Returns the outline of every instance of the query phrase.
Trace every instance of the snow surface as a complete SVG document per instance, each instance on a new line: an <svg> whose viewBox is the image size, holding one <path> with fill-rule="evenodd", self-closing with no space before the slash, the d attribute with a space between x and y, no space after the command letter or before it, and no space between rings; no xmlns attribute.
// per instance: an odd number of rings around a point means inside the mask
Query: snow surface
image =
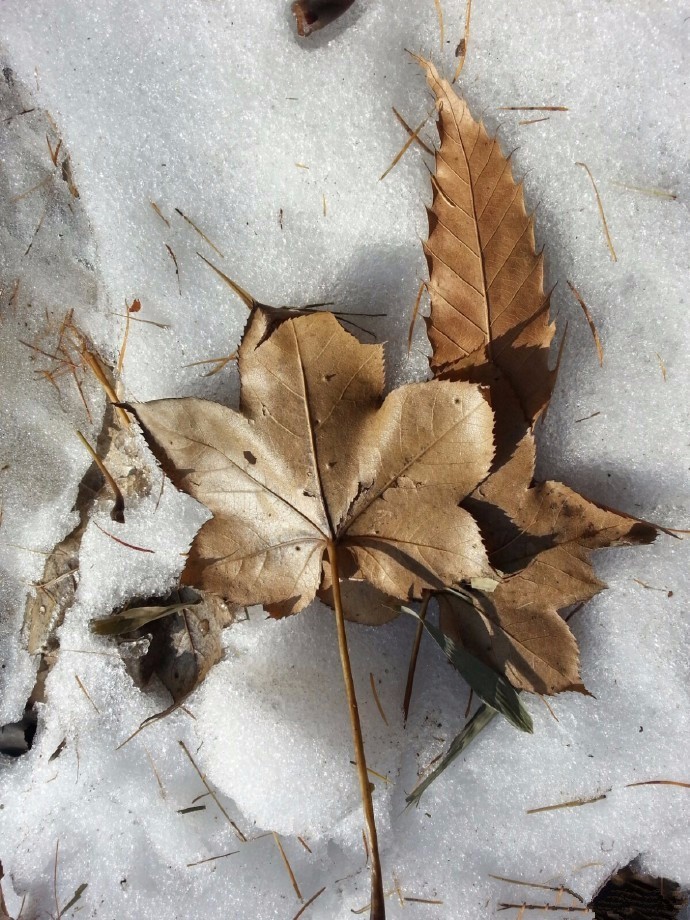
<svg viewBox="0 0 690 920"><path fill-rule="evenodd" d="M70 154L78 201L56 180L13 203L48 173L43 111L0 122L0 348L2 355L0 719L20 718L37 666L22 650L19 636L28 585L41 577L45 553L74 526L76 488L90 461L73 432L96 435L103 401L95 387L86 390L94 422L89 424L75 389L57 392L34 374L38 359L18 339L34 342L49 314L59 317L69 308L105 355L114 360L122 340L124 303L140 298L143 317L170 328L132 323L123 377L126 398L204 395L232 404L238 391L233 366L210 378L187 364L233 351L247 313L196 252L200 252L266 303L329 301L351 311L388 315L359 321L388 342L389 382L421 378L426 366L421 327L409 360L404 345L412 303L425 269L421 246L430 183L420 150L411 149L383 183L378 179L406 138L390 110L393 104L415 126L431 108L422 77L404 48L427 54L453 72L464 5L444 3L446 41L442 54L433 2L362 0L328 31L298 43L287 3L198 0L175 2L4 0L0 12L4 118L32 105L51 114ZM260 611L226 632L227 654L188 706L115 750L144 718L168 705L168 696L136 689L113 645L90 634L86 624L132 596L170 588L204 510L169 487L134 502L122 527L99 511L83 538L76 603L67 614L31 753L0 766L0 852L10 913L33 917L54 911L53 866L59 840L58 899L63 907L81 882L89 885L72 912L97 918L292 918L300 907L270 832L279 832L305 899L326 886L305 917L342 920L369 899L357 791L332 618L320 607L283 623L267 622ZM688 528L688 196L686 47L690 8L677 2L474 0L468 58L459 86L509 151L536 207L560 330L569 325L559 386L541 433L540 470L605 503L672 526ZM671 787L622 788L631 781L662 778L688 781L688 543L662 536L655 546L601 553L596 568L611 587L571 621L582 648L584 677L595 698L565 695L552 701L557 723L537 699L529 701L536 733L530 738L497 721L429 791L418 809L403 811L405 792L463 723L466 690L429 644L424 645L410 719L403 729L399 710L414 623L348 628L370 764L390 781L374 780L386 884L444 905L389 902L389 917L490 918L501 900L522 901L527 890L491 880L489 874L568 885L588 899L611 871L639 856L646 869L690 885L687 790ZM254 840L242 845L208 796L205 811L178 813L206 790L178 742L183 741L214 785L229 816ZM587 324L564 284L567 277L581 290L602 336L606 360L600 369ZM618 259L610 260L590 181L576 161L586 162L598 182ZM526 815L526 809L606 793L606 799L577 808ZM566 105L568 112L526 113L499 110L514 105ZM103 535L95 523L155 553L130 552ZM190 216L224 254L222 258L173 209ZM368 675L373 673L389 725L375 707ZM187 864L235 850L228 858L191 867ZM675 199L626 188L665 188ZM46 215L29 253L25 251L45 209ZM179 282L166 242L178 258Z"/></svg>

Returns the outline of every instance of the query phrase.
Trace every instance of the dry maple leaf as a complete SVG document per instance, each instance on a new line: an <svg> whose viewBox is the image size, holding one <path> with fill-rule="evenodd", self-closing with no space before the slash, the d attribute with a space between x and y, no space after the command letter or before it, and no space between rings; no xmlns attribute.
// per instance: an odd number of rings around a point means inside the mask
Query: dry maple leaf
<svg viewBox="0 0 690 920"><path fill-rule="evenodd" d="M286 320L264 343L254 348L251 329L246 335L238 358L242 384L241 413L198 399L162 400L133 407L153 450L176 485L206 505L214 516L196 536L183 577L185 582L219 594L237 606L264 603L278 616L298 612L313 599L322 579L322 557L331 544L352 557L361 575L382 592L400 599L419 598L422 590L456 584L490 572L477 525L459 503L486 477L493 453L491 411L480 389L467 383L432 381L398 388L381 403L383 380L383 347L360 344L328 313Z"/></svg>

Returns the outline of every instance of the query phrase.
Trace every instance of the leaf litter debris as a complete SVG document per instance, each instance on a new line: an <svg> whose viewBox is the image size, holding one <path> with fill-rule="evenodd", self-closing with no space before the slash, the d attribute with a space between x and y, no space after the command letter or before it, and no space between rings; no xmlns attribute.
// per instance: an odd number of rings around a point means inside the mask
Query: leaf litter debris
<svg viewBox="0 0 690 920"><path fill-rule="evenodd" d="M439 763L407 799L416 803L424 790L499 712L524 731L532 730L522 693L587 692L580 677L577 643L561 613L605 588L592 569L591 552L601 547L652 542L656 527L592 502L558 482L535 482L534 425L547 409L557 373L548 364L554 329L543 284L543 256L535 250L533 217L526 212L522 184L514 181L509 158L432 64L417 57L433 93L440 144L435 152L427 242L429 315L425 318L433 379L384 392L384 353L381 344L361 344L342 324L356 327L346 316L321 310L326 304L274 308L260 303L209 262L248 307L249 319L236 356L241 388L239 412L199 398L178 398L116 407L135 416L156 459L176 486L204 504L214 515L195 536L181 579L181 592L196 589L206 605L212 597L227 603L228 619L210 617L185 597L165 604L151 600L93 624L97 632L161 630L161 654L134 659L160 675L178 707L222 655L219 635L237 609L261 603L273 618L297 614L317 596L333 607L362 799L371 872L370 920L385 918L385 896L370 786L344 622L387 623L413 602L433 600L440 612L439 627L424 618L422 625L483 702ZM214 245L179 209L174 209L221 255ZM408 147L419 135L408 128Z"/></svg>

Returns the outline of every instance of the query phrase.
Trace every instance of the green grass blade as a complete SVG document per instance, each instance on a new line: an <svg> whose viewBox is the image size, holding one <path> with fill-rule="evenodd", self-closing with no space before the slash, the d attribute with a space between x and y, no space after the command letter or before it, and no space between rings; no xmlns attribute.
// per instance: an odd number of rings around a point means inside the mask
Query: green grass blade
<svg viewBox="0 0 690 920"><path fill-rule="evenodd" d="M483 702L499 712L520 731L533 733L533 723L530 715L521 701L517 692L507 679L448 638L434 625L427 620L422 621L416 612L406 607L400 608L422 622L426 630L435 640L451 663Z"/></svg>
<svg viewBox="0 0 690 920"><path fill-rule="evenodd" d="M436 768L424 778L406 798L406 803L418 805L422 795L435 779L458 757L493 719L498 714L496 710L486 704L482 704L458 735L453 739L447 752Z"/></svg>

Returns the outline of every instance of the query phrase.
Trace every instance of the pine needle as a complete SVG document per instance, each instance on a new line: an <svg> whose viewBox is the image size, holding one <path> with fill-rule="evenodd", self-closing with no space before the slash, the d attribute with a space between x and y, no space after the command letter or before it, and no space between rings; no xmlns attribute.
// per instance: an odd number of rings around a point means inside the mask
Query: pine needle
<svg viewBox="0 0 690 920"><path fill-rule="evenodd" d="M159 207L154 201L150 201L150 206L162 221L170 228L171 226L169 221L163 214Z"/></svg>
<svg viewBox="0 0 690 920"><path fill-rule="evenodd" d="M204 864L213 861L219 860L230 856L235 855L241 851L237 850L215 856L210 857L194 862L188 863L186 867L192 867Z"/></svg>
<svg viewBox="0 0 690 920"><path fill-rule="evenodd" d="M420 307L423 292L426 286L426 282L422 281L419 288L415 302L409 328L408 333L407 352L408 356L410 354L414 329L418 315Z"/></svg>
<svg viewBox="0 0 690 920"><path fill-rule="evenodd" d="M625 788L629 788L642 786L659 785L668 785L677 787L690 789L690 783L686 782L671 780L650 780L648 781L643 781L627 784Z"/></svg>
<svg viewBox="0 0 690 920"><path fill-rule="evenodd" d="M522 111L535 112L539 111L560 112L565 112L569 111L569 107L561 106L538 105L536 106L509 106L499 107L498 111Z"/></svg>
<svg viewBox="0 0 690 920"><path fill-rule="evenodd" d="M388 721L379 698L373 673L370 672L370 683L375 702L380 715L387 727L389 725Z"/></svg>
<svg viewBox="0 0 690 920"><path fill-rule="evenodd" d="M175 269L177 281L179 295L182 296L179 267L177 259L170 245L166 243L165 247L169 254L173 262Z"/></svg>
<svg viewBox="0 0 690 920"><path fill-rule="evenodd" d="M300 902L304 900L299 887L297 881L278 834L274 831L272 835L286 868L293 888Z"/></svg>
<svg viewBox="0 0 690 920"><path fill-rule="evenodd" d="M601 801L607 798L606 792L595 797L579 799L551 805L526 810L526 814L535 814L549 811L583 806Z"/></svg>
<svg viewBox="0 0 690 920"><path fill-rule="evenodd" d="M393 113L408 135L413 137L417 144L429 154L433 156L436 152L418 136L414 136L414 131L408 123L395 107L392 107Z"/></svg>
<svg viewBox="0 0 690 920"><path fill-rule="evenodd" d="M656 197L668 200L677 200L678 196L677 194L657 187L640 187L612 180L611 184L618 186L627 190L633 191L653 197Z"/></svg>
<svg viewBox="0 0 690 920"><path fill-rule="evenodd" d="M129 543L119 538L105 530L93 519L93 525L105 535L119 544L128 548L145 553L155 553L155 550Z"/></svg>
<svg viewBox="0 0 690 920"><path fill-rule="evenodd" d="M542 118L523 120L519 121L518 124L520 126L525 126L547 121L551 118L547 116Z"/></svg>
<svg viewBox="0 0 690 920"><path fill-rule="evenodd" d="M579 292L571 282L567 280L568 286L578 302L585 316L594 340L597 351L600 367L603 367L604 357L604 350L599 335L592 317L587 306Z"/></svg>
<svg viewBox="0 0 690 920"><path fill-rule="evenodd" d="M602 202L596 183L589 167L584 162L576 162L576 165L580 166L586 171L588 175L595 193L598 208L602 222L606 240L610 253L612 261L617 262L617 257L609 230Z"/></svg>
<svg viewBox="0 0 690 920"><path fill-rule="evenodd" d="M441 51L444 50L445 39L444 18L441 0L434 0L434 2L437 14L439 26L439 34Z"/></svg>
<svg viewBox="0 0 690 920"><path fill-rule="evenodd" d="M202 230L186 215L178 208L174 208L175 212L179 214L197 233L220 257L224 259L224 254L214 244Z"/></svg>
<svg viewBox="0 0 690 920"><path fill-rule="evenodd" d="M293 920L299 920L303 915L309 906L314 903L319 896L326 890L326 886L325 886L305 902L294 917Z"/></svg>
<svg viewBox="0 0 690 920"><path fill-rule="evenodd" d="M507 883L536 889L554 891L567 893L581 903L585 903L584 899L579 895L569 888L562 886L552 886L538 883L534 883L513 879L492 874L488 874L490 878Z"/></svg>
<svg viewBox="0 0 690 920"><path fill-rule="evenodd" d="M100 711L94 702L83 683L77 674L75 672L75 679L79 687L82 691L96 712L100 715Z"/></svg>
<svg viewBox="0 0 690 920"><path fill-rule="evenodd" d="M81 432L77 430L77 435L89 453L114 494L115 499L113 508L111 512L111 518L121 524L125 524L124 511L124 498L120 489L114 478L108 470L104 463Z"/></svg>
<svg viewBox="0 0 690 920"><path fill-rule="evenodd" d="M409 712L414 682L414 676L422 638L424 631L424 623L427 613L429 601L431 596L429 592L425 592L423 596L422 605L420 609L419 620L411 653L403 705L403 714L404 722L406 722Z"/></svg>
<svg viewBox="0 0 690 920"><path fill-rule="evenodd" d="M242 842L247 842L247 838L231 818L219 800L216 794L208 782L205 775L201 771L194 760L185 743L181 739L178 742L210 795L221 812Z"/></svg>
<svg viewBox="0 0 690 920"><path fill-rule="evenodd" d="M463 39L460 40L456 52L459 59L452 82L455 83L460 75L464 67L467 53L470 36L470 25L472 0L467 0Z"/></svg>
<svg viewBox="0 0 690 920"><path fill-rule="evenodd" d="M304 839L300 836L296 837L301 844L310 854L313 852L309 846Z"/></svg>
<svg viewBox="0 0 690 920"><path fill-rule="evenodd" d="M655 353L659 364L664 382L666 382L667 378L667 369L665 364L659 353Z"/></svg>
<svg viewBox="0 0 690 920"><path fill-rule="evenodd" d="M391 172L413 143L417 140L419 133L425 126L435 109L424 118L424 119L412 133L406 142L385 171L379 178L381 182Z"/></svg>

